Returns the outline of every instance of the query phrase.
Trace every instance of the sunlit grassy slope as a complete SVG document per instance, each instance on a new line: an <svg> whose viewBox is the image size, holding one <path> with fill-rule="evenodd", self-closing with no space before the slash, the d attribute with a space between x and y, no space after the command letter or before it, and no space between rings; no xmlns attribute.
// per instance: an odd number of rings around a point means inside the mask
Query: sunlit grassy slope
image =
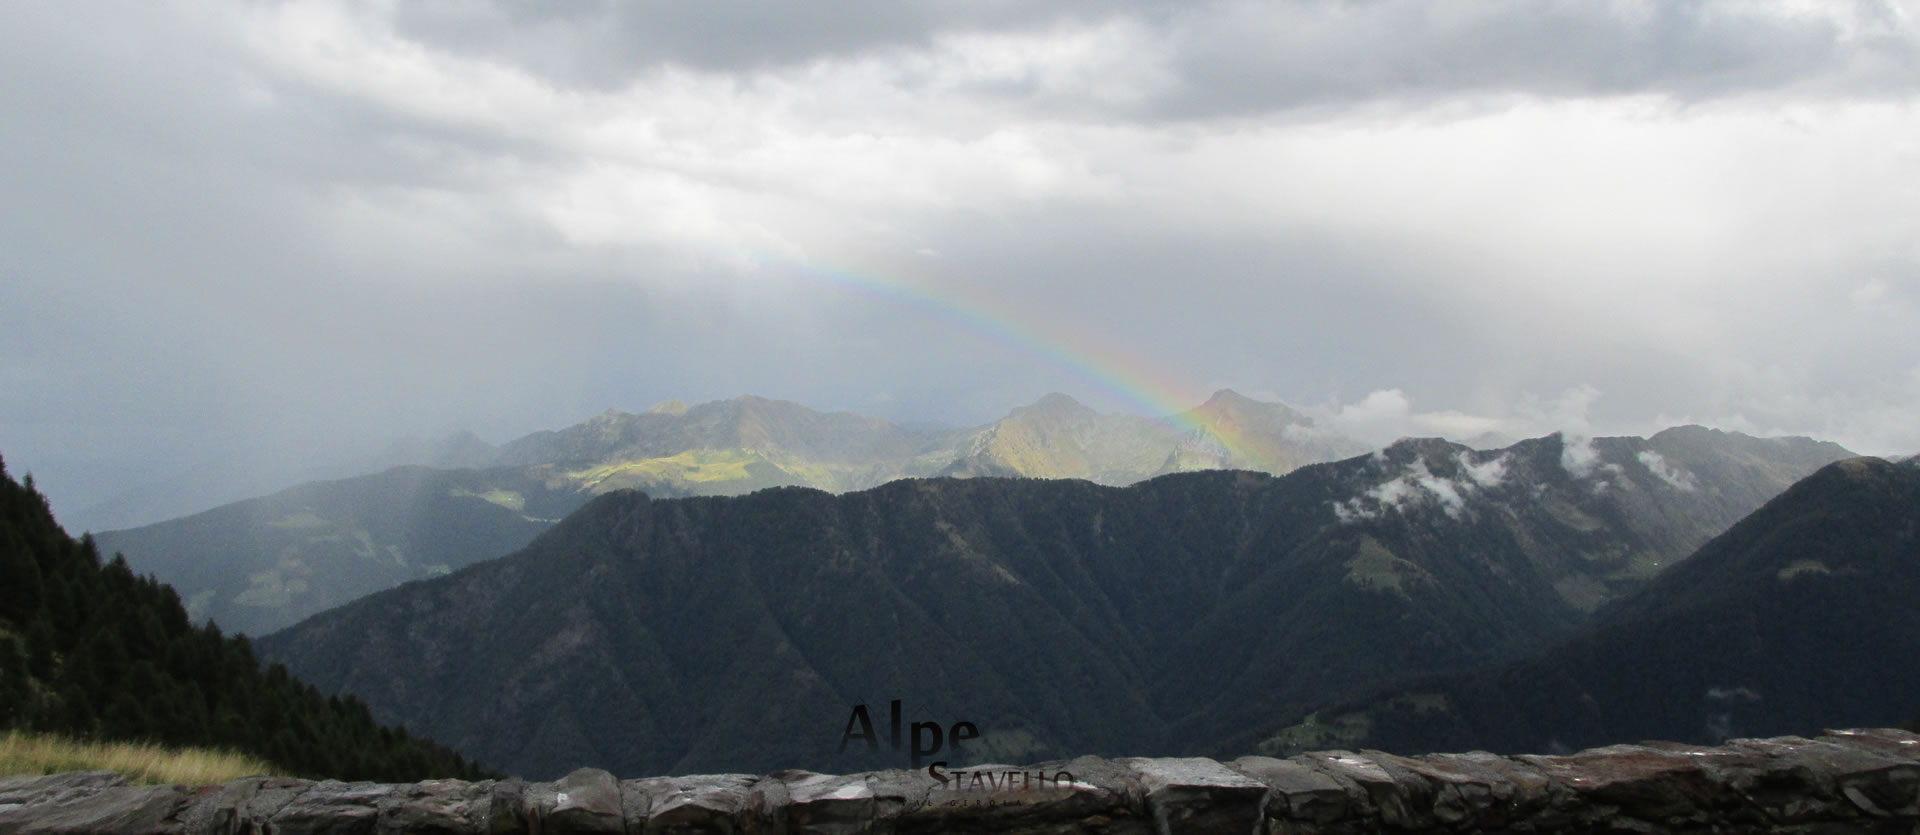
<svg viewBox="0 0 1920 835"><path fill-rule="evenodd" d="M0 776L50 774L78 771L117 771L136 783L200 785L215 784L242 777L275 773L275 769L263 761L232 752L194 748L178 749L149 744L112 742L83 742L52 735L10 731L0 738Z"/></svg>

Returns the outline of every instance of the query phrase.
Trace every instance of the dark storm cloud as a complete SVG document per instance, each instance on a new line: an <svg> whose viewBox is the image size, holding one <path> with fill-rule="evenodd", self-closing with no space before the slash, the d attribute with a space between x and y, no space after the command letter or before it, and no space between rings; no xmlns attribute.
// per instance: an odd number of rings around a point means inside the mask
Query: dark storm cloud
<svg viewBox="0 0 1920 835"><path fill-rule="evenodd" d="M708 385L698 366L660 361L681 350L745 368L752 347L714 342L738 317L723 294L664 291L635 282L628 265L564 249L549 231L484 196L490 161L541 153L489 135L461 136L356 100L276 82L191 18L144 5L104 29L70 14L16 15L2 38L0 104L9 125L0 156L0 448L13 472L34 470L61 510L71 512L151 480L265 489L259 473L305 473L360 456L402 435L473 428L499 441L538 425L562 425L613 405L633 406L633 386L714 398L741 392Z"/></svg>
<svg viewBox="0 0 1920 835"><path fill-rule="evenodd" d="M1165 79L1140 104L1102 109L1007 78L976 86L971 92L1025 98L1054 112L1083 113L1093 118L1206 118L1386 99L1421 102L1462 93L1558 95L1665 94L1697 100L1793 85L1824 85L1840 93L1875 95L1908 93L1920 85L1920 47L1890 0L1835 2L1824 11L1848 11L1846 27L1829 15L1784 13L1777 6L1720 2L1571 2L1356 0L1094 4L1067 2L893 2L862 0L821 4L687 3L579 2L555 4L402 3L396 20L400 33L440 48L515 64L565 85L611 88L666 64L724 73L764 71L788 64L926 47L944 34L1025 34L1125 20L1144 32L1142 62L1164 61Z"/></svg>
<svg viewBox="0 0 1920 835"><path fill-rule="evenodd" d="M1916 43L1894 30L1867 31L1852 44L1831 18L1768 13L1756 6L1699 2L1621 3L1436 3L1366 2L1362 3L1235 4L1180 18L1172 27L1182 85L1164 103L1171 112L1191 116L1231 114L1382 98L1425 100L1461 92L1596 95L1651 92L1693 99L1826 81L1862 92L1915 89Z"/></svg>
<svg viewBox="0 0 1920 835"><path fill-rule="evenodd" d="M1107 6L1062 0L833 0L817 3L762 3L739 0L694 3L591 0L530 4L500 0L491 3L435 2L401 4L395 22L400 33L438 47L517 64L564 83L603 88L622 85L641 72L667 64L724 72L754 70L824 58L849 57L877 49L922 47L942 33L1020 31L1068 20L1086 22L1144 9L1173 7L1173 3L1139 2Z"/></svg>

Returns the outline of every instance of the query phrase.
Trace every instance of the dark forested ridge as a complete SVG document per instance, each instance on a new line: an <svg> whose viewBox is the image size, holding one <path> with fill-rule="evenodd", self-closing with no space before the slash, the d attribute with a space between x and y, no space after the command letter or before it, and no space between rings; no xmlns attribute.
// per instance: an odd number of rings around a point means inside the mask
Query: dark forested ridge
<svg viewBox="0 0 1920 835"><path fill-rule="evenodd" d="M326 695L293 677L279 664L262 668L246 638L224 636L216 625L194 626L173 588L135 574L119 556L104 562L91 538L73 539L58 526L44 498L30 483L15 482L0 462L0 728L20 728L89 739L144 740L179 746L221 747L258 755L291 775L353 779L396 780L481 776L483 772L462 757L402 730L375 724L366 706L355 698Z"/></svg>
<svg viewBox="0 0 1920 835"><path fill-rule="evenodd" d="M378 594L261 639L262 651L324 687L360 694L380 717L421 729L468 754L529 776L554 776L586 763L627 775L804 768L841 771L905 765L904 754L837 749L853 704L868 703L883 735L887 702L902 699L909 721L976 723L981 747L955 760L1032 761L1050 756L1203 754L1295 710L1383 680L1513 660L1584 627L1596 608L1636 589L1798 478L1848 454L1834 445L1682 428L1651 437L1570 442L1556 435L1482 452L1436 439L1404 441L1376 454L1301 469L1283 477L1226 471L1171 475L1119 489L1083 481L914 479L842 496L787 487L740 497L655 500L631 491L602 496L512 556Z"/></svg>
<svg viewBox="0 0 1920 835"><path fill-rule="evenodd" d="M1651 738L1706 743L1734 736L1817 733L1822 727L1879 726L1911 721L1920 699L1920 606L1920 463L1858 458L1830 465L1797 484L1643 589L1601 612L1596 629L1527 659L1479 671L1433 677L1392 686L1374 695L1314 711L1314 718L1263 736L1267 749L1276 753L1306 747L1369 747L1405 753L1476 748L1507 752L1552 750Z"/></svg>

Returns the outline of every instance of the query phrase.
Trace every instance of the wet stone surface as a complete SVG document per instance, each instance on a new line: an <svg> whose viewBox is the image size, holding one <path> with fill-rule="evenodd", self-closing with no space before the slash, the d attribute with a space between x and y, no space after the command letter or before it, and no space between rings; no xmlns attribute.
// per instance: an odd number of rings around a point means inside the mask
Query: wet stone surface
<svg viewBox="0 0 1920 835"><path fill-rule="evenodd" d="M133 786L111 772L0 778L0 835L185 833L303 835L433 833L437 835L759 833L1136 833L1621 832L1920 833L1920 737L1897 729L1833 731L1816 738L1782 737L1706 747L1657 742L1605 747L1562 756L1502 756L1481 752L1406 757L1375 751L1316 752L1288 758L1246 757L1227 763L1198 758L1083 758L1032 765L995 765L950 769L939 780L922 770L831 775L800 771L619 780L608 772L584 768L554 782L440 780L398 785L256 777L205 787Z"/></svg>

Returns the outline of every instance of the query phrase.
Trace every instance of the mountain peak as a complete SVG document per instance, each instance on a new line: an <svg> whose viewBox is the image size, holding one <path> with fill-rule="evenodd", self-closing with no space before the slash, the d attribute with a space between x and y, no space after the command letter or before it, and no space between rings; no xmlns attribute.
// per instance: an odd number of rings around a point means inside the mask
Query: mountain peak
<svg viewBox="0 0 1920 835"><path fill-rule="evenodd" d="M1283 403L1263 401L1244 395L1231 388L1224 388L1217 391L1205 402L1186 413L1211 423L1225 422L1274 427L1289 424L1311 425L1312 421Z"/></svg>
<svg viewBox="0 0 1920 835"><path fill-rule="evenodd" d="M789 400L770 398L752 394L744 394L721 403L737 408L746 414L775 415L789 417L820 414L808 406Z"/></svg>
<svg viewBox="0 0 1920 835"><path fill-rule="evenodd" d="M1855 457L1855 453L1838 444L1802 436L1756 436L1736 431L1730 431L1690 424L1667 428L1649 437L1648 441L1658 446L1671 447L1693 447L1730 442L1743 444L1751 448L1788 449L1807 456L1833 458Z"/></svg>
<svg viewBox="0 0 1920 835"><path fill-rule="evenodd" d="M1066 394L1055 392L1046 395L1028 406L1018 409L1015 413L1052 418L1070 418L1094 415L1094 410Z"/></svg>
<svg viewBox="0 0 1920 835"><path fill-rule="evenodd" d="M1424 437L1406 436L1398 439L1379 451L1389 459L1407 456L1426 455L1445 456L1471 449L1443 437Z"/></svg>
<svg viewBox="0 0 1920 835"><path fill-rule="evenodd" d="M1901 470L1900 465L1882 458L1873 456L1858 456L1833 463L1814 475L1834 480L1868 481L1878 478L1897 477Z"/></svg>
<svg viewBox="0 0 1920 835"><path fill-rule="evenodd" d="M654 414L678 416L683 415L688 411L689 407L685 402L677 399L671 399L655 405L646 410L645 414Z"/></svg>
<svg viewBox="0 0 1920 835"><path fill-rule="evenodd" d="M1266 405L1262 402L1246 396L1230 388L1222 388L1211 395L1202 407L1207 408L1218 408L1229 407L1242 408L1253 406Z"/></svg>
<svg viewBox="0 0 1920 835"><path fill-rule="evenodd" d="M1682 424L1668 427L1647 437L1648 442L1660 445L1698 445L1722 443L1727 441L1756 440L1760 439L1741 432L1731 431L1695 424Z"/></svg>

